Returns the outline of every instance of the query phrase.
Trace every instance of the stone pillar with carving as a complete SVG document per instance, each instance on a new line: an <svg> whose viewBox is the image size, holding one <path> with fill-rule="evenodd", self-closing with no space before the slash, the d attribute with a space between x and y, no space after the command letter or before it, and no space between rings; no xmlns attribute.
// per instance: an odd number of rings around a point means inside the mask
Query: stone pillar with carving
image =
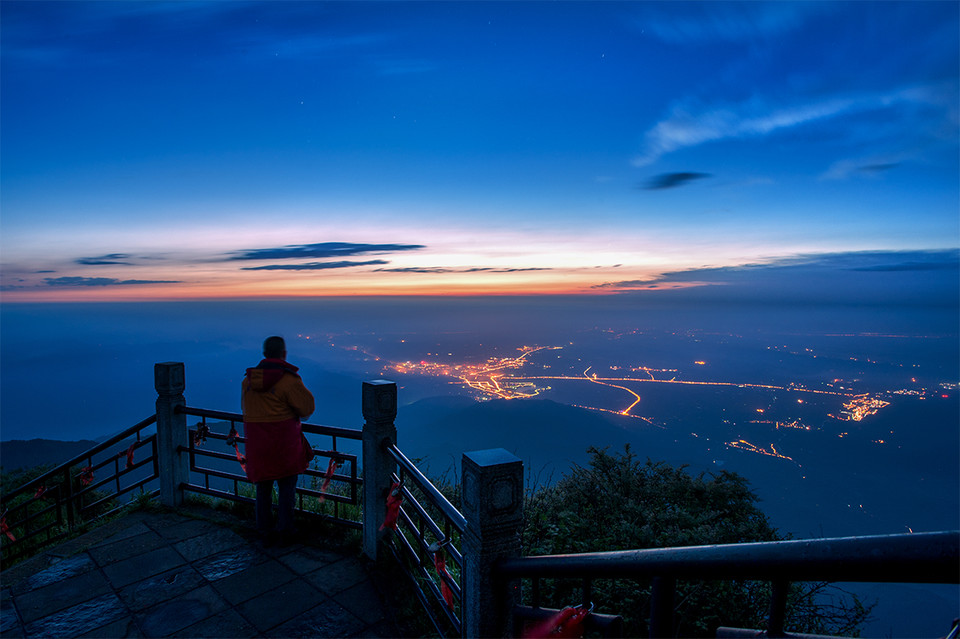
<svg viewBox="0 0 960 639"><path fill-rule="evenodd" d="M463 602L463 637L511 637L511 615L513 607L519 602L519 590L493 576L492 567L499 558L520 556L521 552L521 533L523 517L523 465L521 460L503 448L464 453L462 460L462 511L467 521L467 528L462 539L464 570L462 580Z"/></svg>
<svg viewBox="0 0 960 639"><path fill-rule="evenodd" d="M387 448L397 443L397 430L394 422L397 414L397 385L393 382L382 380L363 382L362 395L362 408L365 421L362 432L363 511L363 553L372 560L377 559L378 546L383 533L380 529L386 513L386 498L391 486L391 475L396 472L396 464L392 456L387 452Z"/></svg>
<svg viewBox="0 0 960 639"><path fill-rule="evenodd" d="M184 395L185 381L184 364L179 362L155 363L155 388L158 394L156 402L157 432L157 445L161 504L177 508L183 501L183 492L179 486L189 481L189 465L184 455L179 452L189 446L186 414L176 413L176 407L186 405Z"/></svg>

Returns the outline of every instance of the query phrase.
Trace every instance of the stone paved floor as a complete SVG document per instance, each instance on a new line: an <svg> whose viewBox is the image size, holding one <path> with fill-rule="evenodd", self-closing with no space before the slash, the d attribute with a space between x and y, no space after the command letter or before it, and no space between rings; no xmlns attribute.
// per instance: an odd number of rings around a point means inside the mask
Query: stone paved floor
<svg viewBox="0 0 960 639"><path fill-rule="evenodd" d="M251 527L240 520L202 510L158 513L136 512L102 526L4 571L0 578L0 637L396 637L398 633L369 564L357 555L326 548L321 541L266 548L256 542Z"/></svg>

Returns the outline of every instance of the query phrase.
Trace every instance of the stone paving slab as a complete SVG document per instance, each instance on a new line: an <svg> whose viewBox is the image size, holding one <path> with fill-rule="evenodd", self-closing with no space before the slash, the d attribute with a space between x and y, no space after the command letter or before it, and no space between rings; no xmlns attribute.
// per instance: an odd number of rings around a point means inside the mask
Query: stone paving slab
<svg viewBox="0 0 960 639"><path fill-rule="evenodd" d="M211 556L215 554L241 546L249 546L248 542L233 531L225 528L217 528L174 544L174 549L189 561L193 561Z"/></svg>
<svg viewBox="0 0 960 639"><path fill-rule="evenodd" d="M9 589L3 589L0 593L0 636L5 637L22 637L21 623Z"/></svg>
<svg viewBox="0 0 960 639"><path fill-rule="evenodd" d="M110 622L125 616L128 612L114 592L107 593L25 625L25 633L29 636L52 637L73 637L83 635Z"/></svg>
<svg viewBox="0 0 960 639"><path fill-rule="evenodd" d="M3 639L45 637L95 637L99 639L154 637L394 637L398 634L363 561L328 548L300 544L266 548L257 543L253 523L201 508L212 519L202 519L188 509L178 512L138 512L106 524L4 571L0 600L0 635Z"/></svg>
<svg viewBox="0 0 960 639"><path fill-rule="evenodd" d="M371 606L368 602L379 600L379 594L370 581L364 581L334 596L333 599L367 624L376 624L384 619L384 609L379 606Z"/></svg>
<svg viewBox="0 0 960 639"><path fill-rule="evenodd" d="M148 530L140 534L90 548L87 552L100 567L143 555L145 553L167 545L167 540L152 530Z"/></svg>
<svg viewBox="0 0 960 639"><path fill-rule="evenodd" d="M221 595L233 605L242 603L293 580L297 577L293 572L275 560L271 559L250 567L245 570L216 581L213 585Z"/></svg>
<svg viewBox="0 0 960 639"><path fill-rule="evenodd" d="M286 554L279 555L277 559L299 575L305 575L341 560L344 556L332 550L303 546L289 550Z"/></svg>
<svg viewBox="0 0 960 639"><path fill-rule="evenodd" d="M221 637L230 638L253 637L259 636L257 630L238 613L234 609L229 609L170 635L174 637L194 638L199 637Z"/></svg>
<svg viewBox="0 0 960 639"><path fill-rule="evenodd" d="M142 534L154 532L151 528L146 525L143 521L138 521L126 527L121 528L114 533L96 543L91 543L89 547L94 548L114 543L137 536Z"/></svg>
<svg viewBox="0 0 960 639"><path fill-rule="evenodd" d="M306 578L316 587L328 595L334 595L350 588L369 578L359 560L352 558L343 558L306 575Z"/></svg>
<svg viewBox="0 0 960 639"><path fill-rule="evenodd" d="M202 534L208 532L221 529L219 525L209 521L196 519L178 520L171 520L169 525L160 525L155 532L168 539L175 540L185 540Z"/></svg>
<svg viewBox="0 0 960 639"><path fill-rule="evenodd" d="M261 632L269 630L296 617L326 599L324 595L303 580L296 580L267 592L262 595L237 606L238 612L247 619Z"/></svg>
<svg viewBox="0 0 960 639"><path fill-rule="evenodd" d="M321 637L350 637L362 631L367 625L333 600L326 599L306 612L266 633L266 636L279 638L288 637L294 638Z"/></svg>
<svg viewBox="0 0 960 639"><path fill-rule="evenodd" d="M87 633L77 635L80 637L86 637L90 639L130 639L143 637L132 617L123 617L112 622L94 629Z"/></svg>
<svg viewBox="0 0 960 639"><path fill-rule="evenodd" d="M256 564L268 559L251 546L247 545L227 550L205 558L195 563L194 567L209 581L216 581L241 572Z"/></svg>
<svg viewBox="0 0 960 639"><path fill-rule="evenodd" d="M140 611L198 588L206 583L204 579L191 565L184 565L174 569L132 584L119 591L120 599L133 611Z"/></svg>
<svg viewBox="0 0 960 639"><path fill-rule="evenodd" d="M138 626L145 637L166 637L228 609L229 605L221 598L211 586L207 585L156 606L136 616Z"/></svg>
<svg viewBox="0 0 960 639"><path fill-rule="evenodd" d="M22 621L28 624L52 613L86 601L93 598L113 592L110 585L99 571L89 571L29 592L19 597L16 604Z"/></svg>
<svg viewBox="0 0 960 639"><path fill-rule="evenodd" d="M185 564L187 562L172 547L164 546L144 554L132 557L122 561L105 566L101 569L115 588L120 588Z"/></svg>
<svg viewBox="0 0 960 639"><path fill-rule="evenodd" d="M49 566L20 581L15 581L12 590L14 596L20 595L96 569L96 565L88 554L83 553L72 557L64 559L55 557L45 563Z"/></svg>

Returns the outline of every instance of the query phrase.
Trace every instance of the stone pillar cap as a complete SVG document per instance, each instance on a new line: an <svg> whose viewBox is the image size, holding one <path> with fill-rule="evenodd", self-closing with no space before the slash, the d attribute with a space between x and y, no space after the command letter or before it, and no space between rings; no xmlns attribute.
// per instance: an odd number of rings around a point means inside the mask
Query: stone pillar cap
<svg viewBox="0 0 960 639"><path fill-rule="evenodd" d="M518 462L522 462L522 460L508 451L502 448L495 448L462 453L464 457L469 459L478 466L482 467L498 465Z"/></svg>

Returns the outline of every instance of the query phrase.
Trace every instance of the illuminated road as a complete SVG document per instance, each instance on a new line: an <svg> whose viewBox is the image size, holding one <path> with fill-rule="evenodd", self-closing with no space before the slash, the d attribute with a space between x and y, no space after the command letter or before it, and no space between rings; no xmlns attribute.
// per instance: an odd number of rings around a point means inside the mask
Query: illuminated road
<svg viewBox="0 0 960 639"><path fill-rule="evenodd" d="M709 387L797 393L844 398L843 409L826 416L843 421L860 421L890 404L877 395L858 394L849 389L831 390L814 389L795 383L782 385L721 381L698 381L677 379L681 370L670 368L652 368L640 365L627 367L611 366L608 370L635 373L638 377L618 376L600 376L591 364L578 375L522 374L521 370L529 366L550 367L532 362L535 355L550 350L563 350L558 346L521 346L517 356L493 357L479 364L445 363L426 361L392 363L385 368L403 374L415 374L451 379L449 383L459 385L476 393L479 399L508 399L531 398L551 389L550 382L586 382L619 390L627 394L629 403L619 409L578 404L571 404L580 408L642 420L654 426L666 428L651 419L634 413L641 402L641 396L635 386L641 384L664 384L693 387ZM775 444L763 445L739 438L723 443L728 448L784 460L800 465L794 458L778 450ZM770 424L774 430L791 429L804 431L821 430L805 424L797 417L781 420L750 420L756 424ZM705 367L706 361L696 360L693 365ZM825 383L829 388L843 380L834 379L832 383ZM888 395L910 391L888 391ZM805 404L804 399L796 399L797 404ZM836 435L843 438L848 432L841 432ZM657 379L655 373L669 378ZM874 442L882 445L885 440L879 439Z"/></svg>

